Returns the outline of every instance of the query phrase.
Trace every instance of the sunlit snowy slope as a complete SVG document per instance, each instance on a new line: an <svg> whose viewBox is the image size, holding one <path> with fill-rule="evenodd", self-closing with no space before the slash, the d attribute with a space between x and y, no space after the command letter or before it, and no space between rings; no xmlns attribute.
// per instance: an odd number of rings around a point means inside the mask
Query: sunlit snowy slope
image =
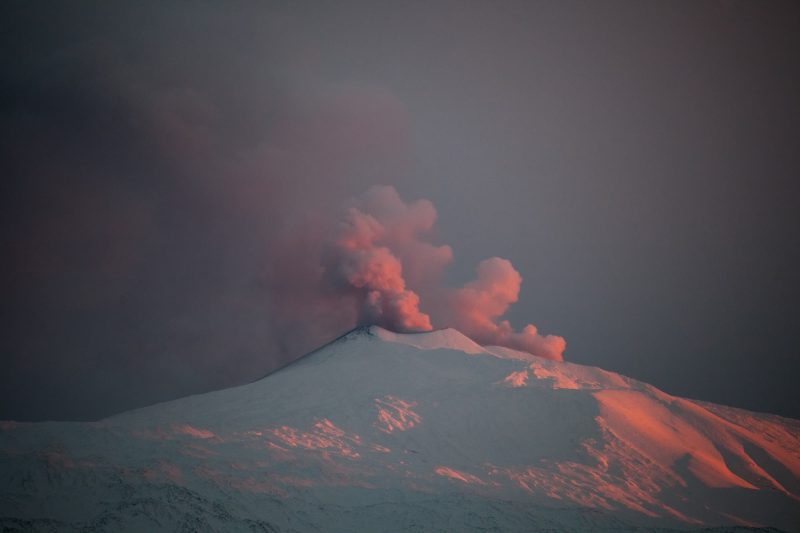
<svg viewBox="0 0 800 533"><path fill-rule="evenodd" d="M481 347L453 329L421 334L397 334L372 326L358 329L279 371L251 384L160 404L93 423L0 424L0 528L9 530L98 531L430 531L643 530L698 529L737 525L800 531L800 421L673 397L643 383L596 368L546 360L504 348Z"/></svg>

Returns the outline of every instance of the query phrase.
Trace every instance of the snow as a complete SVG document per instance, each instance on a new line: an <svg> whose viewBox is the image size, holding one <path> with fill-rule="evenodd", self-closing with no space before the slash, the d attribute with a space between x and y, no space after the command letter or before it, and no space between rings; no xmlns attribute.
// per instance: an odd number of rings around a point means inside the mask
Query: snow
<svg viewBox="0 0 800 533"><path fill-rule="evenodd" d="M400 335L375 326L356 329L264 379L242 386L155 405L92 423L0 423L0 527L12 530L172 531L177 530L230 531L406 531L532 530L613 531L632 528L680 530L739 525L766 526L795 530L800 522L800 421L678 398L638 381L596 368L542 359L504 348L481 347L454 329Z"/></svg>
<svg viewBox="0 0 800 533"><path fill-rule="evenodd" d="M392 342L404 344L423 350L446 349L461 351L468 354L485 354L486 350L469 338L457 330L450 328L428 332L412 333L396 333L377 326L369 326L366 330L369 334L387 342Z"/></svg>

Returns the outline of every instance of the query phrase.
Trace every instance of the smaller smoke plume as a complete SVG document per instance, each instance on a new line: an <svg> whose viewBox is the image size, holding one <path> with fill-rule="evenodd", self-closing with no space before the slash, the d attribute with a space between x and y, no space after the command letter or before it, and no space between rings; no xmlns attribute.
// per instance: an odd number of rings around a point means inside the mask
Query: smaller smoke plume
<svg viewBox="0 0 800 533"><path fill-rule="evenodd" d="M427 331L435 327L454 327L480 343L503 346L558 360L562 359L566 344L562 337L551 335L541 336L534 325L529 324L518 332L503 317L510 305L518 300L522 278L508 260L495 257L482 261L477 267L477 278L460 288L441 287L441 274L453 257L450 246L430 244L425 238L433 229L437 215L431 202L423 199L406 205L393 187L371 187L346 210L327 245L323 261L325 278L334 290L356 302L359 323L377 324L396 331Z"/></svg>
<svg viewBox="0 0 800 533"><path fill-rule="evenodd" d="M443 310L442 321L472 337L476 342L486 345L497 345L528 352L548 359L562 360L566 344L562 337L553 335L541 336L534 324L528 324L519 332L514 331L508 320L500 320L511 304L517 302L522 280L520 274L515 270L510 261L496 257L482 261L477 268L477 278L461 288L449 290L446 296L446 305Z"/></svg>

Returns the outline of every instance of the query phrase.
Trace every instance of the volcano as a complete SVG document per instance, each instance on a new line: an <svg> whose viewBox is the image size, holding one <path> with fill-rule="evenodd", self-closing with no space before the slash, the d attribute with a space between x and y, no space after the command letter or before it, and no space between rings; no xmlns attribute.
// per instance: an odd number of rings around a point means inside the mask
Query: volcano
<svg viewBox="0 0 800 533"><path fill-rule="evenodd" d="M651 531L771 528L800 531L800 421L672 396L650 385L602 369L545 359L505 348L479 345L454 329L404 335L373 326L358 328L260 380L245 385L159 404L94 422L0 423L0 525L4 531Z"/></svg>

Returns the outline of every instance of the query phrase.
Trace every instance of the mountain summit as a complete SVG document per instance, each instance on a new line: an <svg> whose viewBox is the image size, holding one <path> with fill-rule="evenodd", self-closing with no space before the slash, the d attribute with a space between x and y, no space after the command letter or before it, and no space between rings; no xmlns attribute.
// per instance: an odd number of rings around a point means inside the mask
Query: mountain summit
<svg viewBox="0 0 800 533"><path fill-rule="evenodd" d="M675 397L639 381L596 368L549 360L501 347L482 347L454 329L404 335L373 326L358 328L257 382L130 411L95 423L0 423L0 525L4 530L81 531L386 531L679 530L734 526L797 529L800 522L800 421Z"/></svg>

